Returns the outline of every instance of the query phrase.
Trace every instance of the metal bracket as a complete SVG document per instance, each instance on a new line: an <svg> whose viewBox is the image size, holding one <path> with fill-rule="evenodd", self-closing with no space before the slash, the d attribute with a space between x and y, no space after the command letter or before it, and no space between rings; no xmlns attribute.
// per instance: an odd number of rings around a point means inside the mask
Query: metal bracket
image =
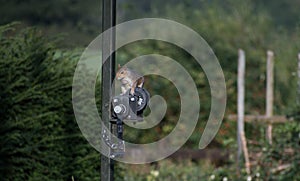
<svg viewBox="0 0 300 181"><path fill-rule="evenodd" d="M123 140L117 142L113 142L111 139L111 138L110 134L108 130L104 128L102 131L102 138L105 143L111 150L111 154L109 156L110 158L121 157L125 154L125 141ZM117 129L119 129L118 127Z"/></svg>

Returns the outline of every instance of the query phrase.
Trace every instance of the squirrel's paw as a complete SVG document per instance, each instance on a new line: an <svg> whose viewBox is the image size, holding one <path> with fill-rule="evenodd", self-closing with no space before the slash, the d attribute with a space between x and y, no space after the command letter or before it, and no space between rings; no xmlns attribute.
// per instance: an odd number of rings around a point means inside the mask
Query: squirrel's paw
<svg viewBox="0 0 300 181"><path fill-rule="evenodd" d="M132 95L136 94L135 93L134 89L133 92L131 89L130 94Z"/></svg>

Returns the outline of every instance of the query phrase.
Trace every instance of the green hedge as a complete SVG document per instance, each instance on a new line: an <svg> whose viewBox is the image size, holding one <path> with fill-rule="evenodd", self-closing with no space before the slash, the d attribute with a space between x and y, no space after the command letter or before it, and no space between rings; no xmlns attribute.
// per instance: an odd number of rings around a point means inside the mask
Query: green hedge
<svg viewBox="0 0 300 181"><path fill-rule="evenodd" d="M72 176L76 180L99 180L100 176L100 154L93 149L83 137L74 118L72 107L72 84L73 74L77 60L79 59L79 52L75 53L69 53L65 51L61 51L57 48L55 39L45 37L36 29L30 28L20 31L14 30L15 25L6 25L0 27L0 100L1 107L0 112L0 119L1 123L0 132L0 176L1 180L71 180Z"/></svg>

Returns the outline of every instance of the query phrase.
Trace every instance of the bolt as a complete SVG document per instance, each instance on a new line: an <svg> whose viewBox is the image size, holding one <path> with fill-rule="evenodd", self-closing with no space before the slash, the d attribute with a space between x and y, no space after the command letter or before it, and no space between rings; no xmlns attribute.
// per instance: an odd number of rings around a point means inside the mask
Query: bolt
<svg viewBox="0 0 300 181"><path fill-rule="evenodd" d="M141 105L143 101L143 99L141 97L138 101L138 105Z"/></svg>
<svg viewBox="0 0 300 181"><path fill-rule="evenodd" d="M118 114L122 112L122 107L118 105L119 106L115 106L114 108L114 112Z"/></svg>
<svg viewBox="0 0 300 181"><path fill-rule="evenodd" d="M133 97L129 100L134 101L135 101L135 98Z"/></svg>
<svg viewBox="0 0 300 181"><path fill-rule="evenodd" d="M111 148L113 149L117 149L117 144L113 143L115 144L112 144Z"/></svg>

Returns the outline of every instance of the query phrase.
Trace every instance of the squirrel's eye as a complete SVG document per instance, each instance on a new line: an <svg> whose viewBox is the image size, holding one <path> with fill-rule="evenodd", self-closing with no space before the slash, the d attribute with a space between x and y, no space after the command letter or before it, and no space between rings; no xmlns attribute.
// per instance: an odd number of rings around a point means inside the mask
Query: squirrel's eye
<svg viewBox="0 0 300 181"><path fill-rule="evenodd" d="M121 71L120 74L123 74L125 72Z"/></svg>

